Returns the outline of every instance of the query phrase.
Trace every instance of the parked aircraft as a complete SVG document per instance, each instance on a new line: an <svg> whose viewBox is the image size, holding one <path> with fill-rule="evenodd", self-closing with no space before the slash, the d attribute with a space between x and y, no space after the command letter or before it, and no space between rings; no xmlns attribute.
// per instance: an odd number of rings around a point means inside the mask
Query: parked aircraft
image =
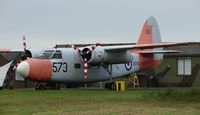
<svg viewBox="0 0 200 115"><path fill-rule="evenodd" d="M108 80L111 81L114 79L126 76L134 72L140 71L146 69L154 68L159 65L163 59L163 53L176 53L179 51L171 50L163 50L162 46L163 47L179 45L183 43L162 43L158 25L154 17L149 17L145 22L137 43L134 45L125 45L103 46L100 44L90 45L92 46L76 47L75 45L71 45L71 47L65 48L56 48L40 50L27 50L26 47L19 53L22 53L22 59L21 63L17 67L17 72L23 77L27 79L32 80L37 82L36 89L45 88L43 82L58 83L86 83L104 81ZM10 52L18 52L16 51L7 51Z"/></svg>

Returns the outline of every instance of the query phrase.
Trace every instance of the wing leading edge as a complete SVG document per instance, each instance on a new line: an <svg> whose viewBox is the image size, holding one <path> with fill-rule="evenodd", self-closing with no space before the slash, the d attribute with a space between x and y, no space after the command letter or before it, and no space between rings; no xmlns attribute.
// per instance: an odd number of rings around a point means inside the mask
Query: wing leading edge
<svg viewBox="0 0 200 115"><path fill-rule="evenodd" d="M188 43L183 42L185 43L162 43L146 44L140 44L134 45L118 46L110 46L104 47L105 51L110 52L121 52L129 50L133 50L137 49L139 50L148 49L159 48L171 46L184 45ZM173 52L174 53L178 51L173 51L171 50L169 51L168 52L171 53ZM150 51L147 50L143 53L146 53ZM162 50L160 51L158 53L162 51L163 53L168 51L163 51ZM156 52L154 50L155 54ZM153 54L153 51L151 51L152 52Z"/></svg>

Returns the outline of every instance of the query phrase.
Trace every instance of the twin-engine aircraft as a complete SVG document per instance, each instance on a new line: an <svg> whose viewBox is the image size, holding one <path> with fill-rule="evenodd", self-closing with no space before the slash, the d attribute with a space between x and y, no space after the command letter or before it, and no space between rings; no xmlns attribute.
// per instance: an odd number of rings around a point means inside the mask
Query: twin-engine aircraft
<svg viewBox="0 0 200 115"><path fill-rule="evenodd" d="M162 46L163 47L172 46L183 44L181 43L161 43L161 38L159 30L158 25L154 17L149 17L145 22L137 43L134 45L125 45L103 46L99 44L83 47L76 47L75 45L71 45L71 47L65 48L56 48L41 50L30 50L26 49L26 45L24 42L25 50L1 50L0 53L21 53L22 61L18 65L16 70L19 75L27 79L37 82L36 89L44 87L42 82L59 83L86 83L104 81L108 80L112 81L114 79L126 76L134 72L146 69L154 68L159 65L163 59L163 53L176 53L179 51L171 50L163 50Z"/></svg>

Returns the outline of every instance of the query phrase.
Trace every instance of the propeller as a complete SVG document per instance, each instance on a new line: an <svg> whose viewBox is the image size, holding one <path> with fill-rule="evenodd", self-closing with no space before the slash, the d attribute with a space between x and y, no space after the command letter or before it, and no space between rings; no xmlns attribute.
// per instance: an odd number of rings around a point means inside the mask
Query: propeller
<svg viewBox="0 0 200 115"><path fill-rule="evenodd" d="M92 50L93 52L95 48L101 44L97 43L95 45L91 45L90 47L85 48L81 51L79 48L73 45L71 45L72 48L78 52L79 52L80 56L81 56L84 63L84 69L83 74L84 72L84 78L86 79L88 74L88 70L89 60L91 59L92 55Z"/></svg>
<svg viewBox="0 0 200 115"><path fill-rule="evenodd" d="M17 62L16 60L16 64L13 65L13 70L16 70L17 66L23 61L27 59L29 56L30 58L30 55L27 49L26 44L26 39L24 35L23 38L23 50L22 54L21 59L20 58Z"/></svg>

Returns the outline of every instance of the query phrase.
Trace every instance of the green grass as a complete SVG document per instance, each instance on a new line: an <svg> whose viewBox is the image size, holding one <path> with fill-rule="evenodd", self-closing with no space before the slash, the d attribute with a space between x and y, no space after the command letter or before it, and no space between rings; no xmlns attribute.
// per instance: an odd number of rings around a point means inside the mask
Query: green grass
<svg viewBox="0 0 200 115"><path fill-rule="evenodd" d="M45 115L71 115L75 115L79 114L84 115L122 115L126 114L143 115L172 115L170 114L179 115L200 115L200 89L159 89L143 90L145 89L137 90L128 90L124 92L120 92L105 90L70 90L47 90L43 91L27 90L4 90L0 91L0 115L8 114L20 115L25 115L29 114L38 115L36 114Z"/></svg>

